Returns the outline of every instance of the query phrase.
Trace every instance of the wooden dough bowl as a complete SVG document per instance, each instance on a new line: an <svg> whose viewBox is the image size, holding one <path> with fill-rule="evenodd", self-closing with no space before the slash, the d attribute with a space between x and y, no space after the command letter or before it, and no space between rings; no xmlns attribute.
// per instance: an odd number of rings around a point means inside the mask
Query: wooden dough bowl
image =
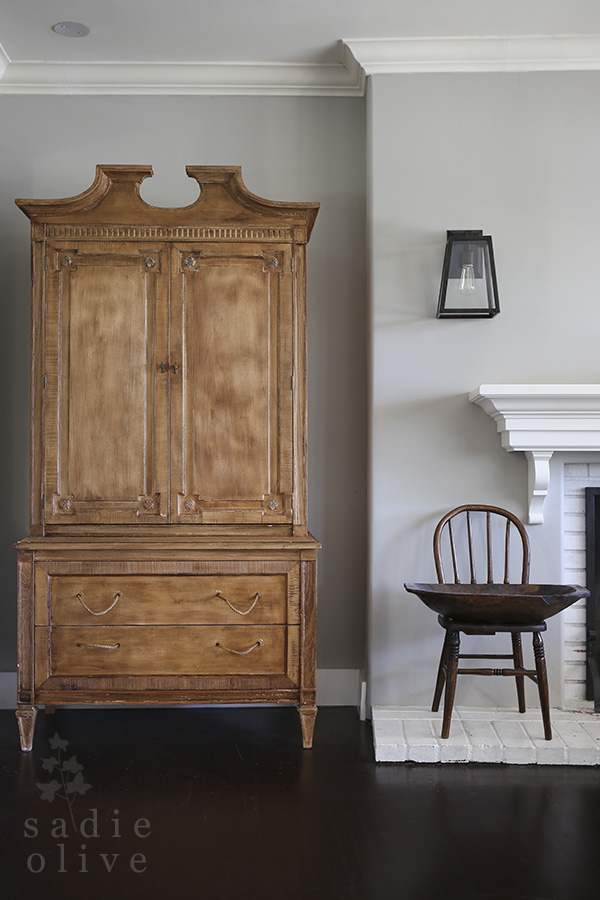
<svg viewBox="0 0 600 900"><path fill-rule="evenodd" d="M459 584L418 583L405 585L406 590L417 595L434 612L461 622L468 623L526 625L539 623L557 614L580 599L589 597L589 592L586 588L576 585L540 584Z"/></svg>

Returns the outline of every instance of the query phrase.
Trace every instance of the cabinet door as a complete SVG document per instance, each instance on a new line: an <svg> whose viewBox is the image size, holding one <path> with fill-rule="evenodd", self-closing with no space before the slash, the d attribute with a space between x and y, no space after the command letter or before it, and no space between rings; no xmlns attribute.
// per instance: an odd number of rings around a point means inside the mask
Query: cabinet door
<svg viewBox="0 0 600 900"><path fill-rule="evenodd" d="M160 360L168 361L168 251L156 245L131 243L61 242L48 245L46 258L45 379L44 419L45 439L45 473L44 498L46 523L68 525L148 522L157 524L168 520L168 372L160 372Z"/></svg>
<svg viewBox="0 0 600 900"><path fill-rule="evenodd" d="M172 345L180 373L171 377L172 521L224 524L289 523L292 519L293 462L292 443L292 360L293 348L291 246L239 243L174 244L172 252Z"/></svg>

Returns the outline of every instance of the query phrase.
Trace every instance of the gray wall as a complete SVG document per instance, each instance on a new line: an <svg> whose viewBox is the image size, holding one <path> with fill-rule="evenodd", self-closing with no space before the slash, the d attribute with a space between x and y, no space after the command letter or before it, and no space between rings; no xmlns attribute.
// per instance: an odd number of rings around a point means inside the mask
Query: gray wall
<svg viewBox="0 0 600 900"><path fill-rule="evenodd" d="M600 382L600 308L598 264L600 229L600 72L562 73L375 76L370 79L368 103L368 182L371 272L372 389L370 421L371 554L369 647L372 701L379 704L418 705L430 703L442 636L434 615L402 588L404 581L435 581L431 545L433 527L442 514L462 502L490 502L526 517L527 473L524 455L503 451L493 421L466 400L468 392L483 383ZM502 312L493 320L436 320L435 315L446 229L480 229L493 236ZM532 527L532 581L561 580L560 543L554 522ZM465 679L460 701L495 705L502 696L499 679ZM549 627L553 661L561 625L554 619ZM552 699L557 702L557 672L553 668ZM547 509L559 507L559 498L550 496Z"/></svg>
<svg viewBox="0 0 600 900"><path fill-rule="evenodd" d="M0 521L0 670L11 670L15 664L15 558L11 543L28 533L29 222L14 204L14 198L61 198L79 193L92 183L96 164L153 164L156 176L144 185L143 196L149 203L168 206L186 205L194 200L194 188L183 172L186 164L241 164L245 183L252 192L273 200L319 201L322 205L308 250L309 286L309 526L323 544L319 563L319 623L318 666L325 668L360 668L364 650L366 525L366 426L365 105L361 100L322 98L271 98L65 97L6 96L0 97L2 174L0 186L0 264L2 291L0 306L0 348L4 385L0 395L0 418L5 432L0 447L0 471L3 514Z"/></svg>

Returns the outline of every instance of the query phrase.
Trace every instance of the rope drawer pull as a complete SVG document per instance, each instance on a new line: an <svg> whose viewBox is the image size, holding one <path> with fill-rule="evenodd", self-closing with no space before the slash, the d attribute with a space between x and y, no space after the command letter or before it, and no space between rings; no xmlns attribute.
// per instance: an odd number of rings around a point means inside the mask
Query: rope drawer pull
<svg viewBox="0 0 600 900"><path fill-rule="evenodd" d="M251 606L245 611L240 610L235 606L224 596L223 596L221 591L217 589L216 594L221 599L230 607L232 611L242 616L248 615L255 607L258 601L260 596L258 592L256 593L253 601Z"/></svg>
<svg viewBox="0 0 600 900"><path fill-rule="evenodd" d="M111 605L104 610L105 611L97 612L93 611L85 602L81 593L77 593L76 596L84 608L91 614L95 616L102 616L106 614L114 608L121 596L121 592L116 592L114 600Z"/></svg>
<svg viewBox="0 0 600 900"><path fill-rule="evenodd" d="M264 643L263 639L260 639L248 649L244 651L240 651L225 647L220 642L216 642L216 647L217 647L226 651L233 654L242 656L247 655L260 646Z"/></svg>
<svg viewBox="0 0 600 900"><path fill-rule="evenodd" d="M101 649L114 650L118 649L120 646L120 642L113 645L102 644L96 643L78 642L76 646L79 648L84 647L97 648Z"/></svg>

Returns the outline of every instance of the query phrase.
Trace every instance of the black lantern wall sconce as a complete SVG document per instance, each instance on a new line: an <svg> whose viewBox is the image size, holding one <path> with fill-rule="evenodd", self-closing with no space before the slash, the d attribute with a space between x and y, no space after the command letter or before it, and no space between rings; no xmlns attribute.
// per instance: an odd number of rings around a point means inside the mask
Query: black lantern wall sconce
<svg viewBox="0 0 600 900"><path fill-rule="evenodd" d="M444 259L437 313L437 318L492 318L500 312L494 259L491 236L483 235L482 231L473 230L469 231L447 231L447 241Z"/></svg>

